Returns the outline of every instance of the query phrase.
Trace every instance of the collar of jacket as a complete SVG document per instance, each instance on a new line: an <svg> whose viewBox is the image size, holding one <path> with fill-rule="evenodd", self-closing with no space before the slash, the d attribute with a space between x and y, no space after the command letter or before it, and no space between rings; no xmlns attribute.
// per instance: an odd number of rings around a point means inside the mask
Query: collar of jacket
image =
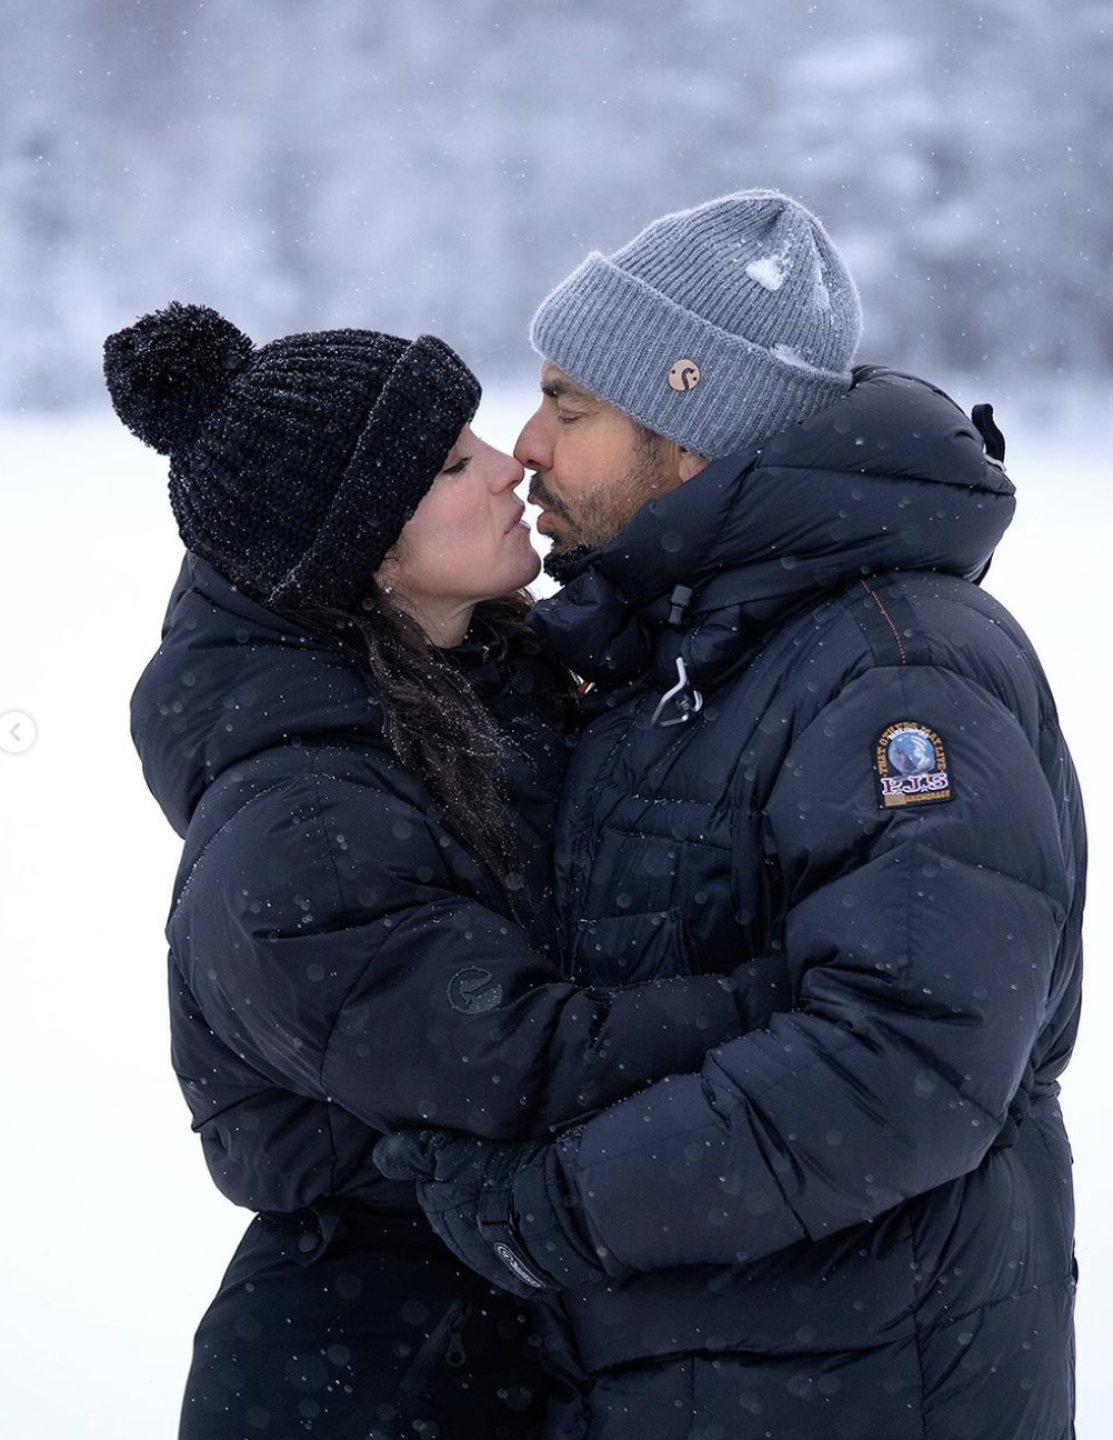
<svg viewBox="0 0 1113 1440"><path fill-rule="evenodd" d="M684 486L646 504L616 539L586 556L578 572L558 594L535 605L530 619L548 647L577 673L608 692L646 677L664 685L676 682L679 657L693 686L711 686L736 667L770 624L870 574L922 568L976 579L1013 516L1013 486L999 464L986 456L981 435L945 393L911 376L873 366L858 368L847 396L808 422L782 433L751 454L715 460ZM678 586L692 591L687 604L678 608L673 599Z"/></svg>

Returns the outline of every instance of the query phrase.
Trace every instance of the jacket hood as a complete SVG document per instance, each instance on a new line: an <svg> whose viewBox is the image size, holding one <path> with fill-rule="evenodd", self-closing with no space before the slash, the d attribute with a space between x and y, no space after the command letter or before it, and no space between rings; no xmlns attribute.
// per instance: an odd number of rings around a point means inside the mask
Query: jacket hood
<svg viewBox="0 0 1113 1440"><path fill-rule="evenodd" d="M607 687L634 678L653 664L676 679L675 656L682 655L693 681L706 680L752 643L757 630L779 616L871 574L897 570L931 570L975 580L982 574L1014 511L1013 487L1000 464L987 456L978 428L945 393L916 378L879 367L860 367L846 396L810 420L774 437L753 453L715 461L685 485L646 504L615 539L586 557L579 572L557 595L536 605L532 621L552 649L578 673Z"/></svg>
<svg viewBox="0 0 1113 1440"><path fill-rule="evenodd" d="M202 793L218 774L254 753L280 744L298 744L310 738L375 739L382 734L382 713L373 691L340 650L246 597L202 559L187 553L172 594L162 631L162 643L141 676L131 701L132 734L149 786L174 829L183 836Z"/></svg>

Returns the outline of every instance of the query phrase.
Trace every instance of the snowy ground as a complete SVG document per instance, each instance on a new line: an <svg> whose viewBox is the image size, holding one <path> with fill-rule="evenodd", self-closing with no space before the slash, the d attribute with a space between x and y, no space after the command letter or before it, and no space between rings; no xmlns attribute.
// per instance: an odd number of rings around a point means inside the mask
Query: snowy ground
<svg viewBox="0 0 1113 1440"><path fill-rule="evenodd" d="M0 418L0 462L5 504L0 546L0 614L4 617L0 712L25 711L39 727L36 743L22 755L0 754L0 884L6 1013L0 1092L6 1164L0 1211L5 1259L0 1339L5 1363L4 1432L16 1440L152 1440L173 1435L192 1332L247 1221L212 1188L169 1065L161 931L180 846L145 789L128 734L127 699L152 649L181 553L165 496L165 463L129 438L109 416L72 421ZM1113 1340L1113 1251L1107 1218L1113 1205L1108 1156L1111 1091L1102 1031L1113 994L1104 954L1113 928L1107 640L1113 508L1109 418L1095 437L1094 413L1030 415L1022 428L1001 406L1021 508L986 587L1016 611L1043 657L1082 776L1093 836L1087 1017L1063 1097L1076 1152L1081 1289L1079 1302L1080 1440L1100 1440L1108 1431L1103 1372ZM495 443L509 444L533 397L527 391L486 401L477 428Z"/></svg>

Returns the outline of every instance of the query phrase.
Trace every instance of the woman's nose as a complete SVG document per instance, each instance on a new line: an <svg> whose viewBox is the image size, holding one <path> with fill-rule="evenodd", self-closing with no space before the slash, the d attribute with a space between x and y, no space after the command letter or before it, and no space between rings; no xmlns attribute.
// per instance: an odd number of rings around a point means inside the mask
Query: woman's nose
<svg viewBox="0 0 1113 1440"><path fill-rule="evenodd" d="M500 463L496 470L496 480L495 489L500 492L506 489L512 489L518 486L524 478L525 472L523 466L514 456L499 452Z"/></svg>

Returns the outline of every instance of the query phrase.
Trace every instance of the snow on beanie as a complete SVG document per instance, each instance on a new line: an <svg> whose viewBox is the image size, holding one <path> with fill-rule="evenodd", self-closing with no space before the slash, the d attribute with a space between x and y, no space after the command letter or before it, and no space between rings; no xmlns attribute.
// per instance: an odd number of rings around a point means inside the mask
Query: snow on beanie
<svg viewBox="0 0 1113 1440"><path fill-rule="evenodd" d="M462 360L438 338L425 335L412 342L374 331L336 330L293 335L259 347L208 306L173 304L108 337L105 343L105 377L115 410L125 425L170 461L170 499L183 543L252 597L275 609L313 603L354 605L442 467L452 446L479 406L480 385Z"/></svg>
<svg viewBox="0 0 1113 1440"><path fill-rule="evenodd" d="M748 189L657 220L609 258L596 251L540 304L530 329L533 347L577 382L658 433L709 459L745 451L835 402L850 388L852 358L862 329L861 307L854 281L818 219L792 198L771 190Z"/></svg>

